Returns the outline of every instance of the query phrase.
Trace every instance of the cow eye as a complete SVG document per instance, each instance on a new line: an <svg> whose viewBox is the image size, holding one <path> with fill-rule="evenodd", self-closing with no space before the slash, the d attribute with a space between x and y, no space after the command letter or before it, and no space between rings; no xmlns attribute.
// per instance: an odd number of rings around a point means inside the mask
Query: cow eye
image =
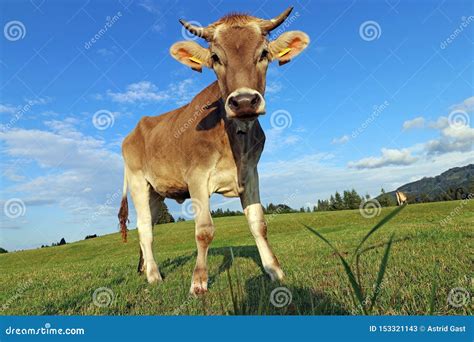
<svg viewBox="0 0 474 342"><path fill-rule="evenodd" d="M260 57L260 61L264 61L263 60L268 58L268 50L263 50L261 55Z"/></svg>
<svg viewBox="0 0 474 342"><path fill-rule="evenodd" d="M220 60L218 56L216 54L212 54L211 57L214 63L219 63L220 65Z"/></svg>

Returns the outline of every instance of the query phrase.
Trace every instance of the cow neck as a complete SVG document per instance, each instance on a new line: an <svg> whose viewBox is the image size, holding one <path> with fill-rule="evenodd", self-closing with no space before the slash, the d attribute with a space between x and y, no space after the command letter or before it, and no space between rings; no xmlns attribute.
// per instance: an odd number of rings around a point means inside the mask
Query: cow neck
<svg viewBox="0 0 474 342"><path fill-rule="evenodd" d="M225 129L229 139L230 145L238 173L239 185L244 184L244 180L246 176L242 171L251 169L259 158L255 156L258 147L257 140L255 136L258 125L258 119L251 122L246 126L246 131L243 131L241 123L237 120L227 119L224 114Z"/></svg>

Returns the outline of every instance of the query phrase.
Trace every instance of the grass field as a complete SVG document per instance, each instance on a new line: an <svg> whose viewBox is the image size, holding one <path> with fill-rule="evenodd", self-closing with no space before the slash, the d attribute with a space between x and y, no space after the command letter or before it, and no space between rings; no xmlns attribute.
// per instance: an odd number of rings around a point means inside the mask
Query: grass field
<svg viewBox="0 0 474 342"><path fill-rule="evenodd" d="M359 314L352 300L347 278L337 257L328 246L305 228L303 223L313 227L333 243L343 254L348 253L348 258L368 230L395 208L384 208L378 217L368 219L361 216L358 210L331 212L289 214L269 216L269 239L286 275L285 281L281 284L273 283L263 274L257 251L244 217L215 218L216 236L211 246L209 258L210 291L199 298L189 297L188 292L195 260L194 230L192 221L155 226L154 254L165 280L157 285L149 285L143 276L137 275L138 245L136 229L129 232L129 242L123 245L119 233L61 246L4 254L0 255L0 314L34 315L73 314L87 315L159 315L298 314ZM450 289L461 287L472 293L472 263L474 215L474 201L453 201L437 203L410 205L367 240L360 264L361 281L368 294L374 282L386 242L391 234L396 233L387 269L373 313L391 315L423 315L429 312L430 298L435 298L432 314L455 315L473 314L472 301L459 307L449 305L447 299ZM284 285L291 293L293 302L280 308L270 304L270 291ZM452 222L444 225L439 222L450 215Z"/></svg>

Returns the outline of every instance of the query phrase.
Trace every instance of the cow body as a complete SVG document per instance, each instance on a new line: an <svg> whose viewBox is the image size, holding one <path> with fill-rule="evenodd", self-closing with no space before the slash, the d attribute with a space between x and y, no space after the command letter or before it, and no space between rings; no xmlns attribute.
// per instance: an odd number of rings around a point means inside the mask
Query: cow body
<svg viewBox="0 0 474 342"><path fill-rule="evenodd" d="M402 192L400 191L396 191L396 195L397 205L400 206L406 203L407 203L407 199L406 195Z"/></svg>
<svg viewBox="0 0 474 342"><path fill-rule="evenodd" d="M244 192L246 180L255 169L264 145L265 135L257 120L247 132L239 132L240 128L225 118L217 83L214 82L194 98L188 105L165 114L158 116L142 118L135 129L125 138L122 148L128 174L141 173L151 187L160 197L174 199L181 203L190 196L188 187L195 177L202 184L207 184L208 194L218 193L228 197L237 197ZM170 138L170 132L175 134Z"/></svg>
<svg viewBox="0 0 474 342"><path fill-rule="evenodd" d="M229 197L239 197L252 234L254 238L265 270L273 280L281 280L284 275L267 239L267 228L260 199L257 165L264 147L265 137L257 117L265 113L265 102L264 97L267 66L270 61L277 60L283 65L299 54L310 43L307 35L300 31L285 32L277 40L269 42L266 35L285 20L291 11L290 7L276 18L268 20L237 14L226 16L205 28L194 26L184 21L180 21L187 30L207 40L210 46L206 49L191 41L178 42L171 47L170 52L175 59L197 71L207 67L214 70L218 80L196 95L189 104L160 116L142 118L135 129L124 139L122 150L125 164L123 197L119 217L123 237L126 241L126 226L128 214L127 191L130 190L137 214L137 222L140 244L139 272L145 272L150 283L162 280L152 249L152 224L159 212L157 203L165 198L174 199L181 203L188 198L192 198L195 220L195 237L197 248L197 258L190 290L191 294L199 294L207 291L207 256L209 246L214 236L214 226L210 212L209 198L214 192Z"/></svg>

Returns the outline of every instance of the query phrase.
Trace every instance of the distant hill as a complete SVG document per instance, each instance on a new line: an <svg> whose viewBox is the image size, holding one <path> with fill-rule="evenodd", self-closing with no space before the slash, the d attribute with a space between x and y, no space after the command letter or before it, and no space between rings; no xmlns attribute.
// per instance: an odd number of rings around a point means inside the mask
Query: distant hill
<svg viewBox="0 0 474 342"><path fill-rule="evenodd" d="M408 201L412 203L417 202L428 202L449 200L462 199L467 197L469 193L474 194L474 164L470 164L462 167L457 167L450 169L435 177L425 177L417 181L406 184L393 191L377 197L378 201L384 202L388 200L391 204L395 204L395 191L401 191L407 195Z"/></svg>

